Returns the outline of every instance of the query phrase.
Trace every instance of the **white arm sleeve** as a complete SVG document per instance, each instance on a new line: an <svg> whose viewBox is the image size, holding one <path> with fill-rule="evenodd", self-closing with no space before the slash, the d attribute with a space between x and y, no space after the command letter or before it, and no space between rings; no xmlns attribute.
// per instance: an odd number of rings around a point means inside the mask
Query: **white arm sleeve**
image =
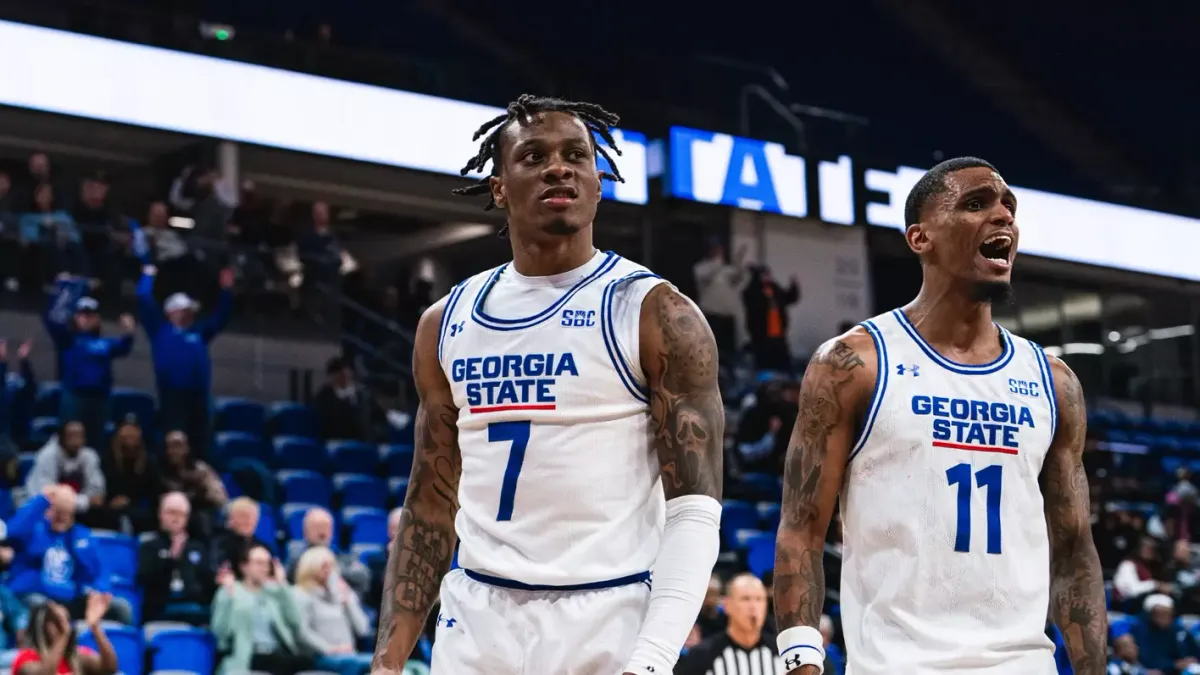
<svg viewBox="0 0 1200 675"><path fill-rule="evenodd" d="M652 588L648 605L634 650L625 672L641 675L666 675L671 673L688 635L696 620L719 552L720 502L705 495L686 495L667 501L665 528L660 548L652 572Z"/></svg>

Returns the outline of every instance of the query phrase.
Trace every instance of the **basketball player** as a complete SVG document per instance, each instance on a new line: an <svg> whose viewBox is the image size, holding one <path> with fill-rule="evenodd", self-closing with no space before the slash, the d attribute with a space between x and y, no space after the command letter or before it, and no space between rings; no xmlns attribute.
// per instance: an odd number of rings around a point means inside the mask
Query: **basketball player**
<svg viewBox="0 0 1200 675"><path fill-rule="evenodd" d="M468 278L424 314L415 333L414 376L421 400L416 419L416 457L398 532L390 551L373 673L399 673L440 590L441 599L431 666L436 675L510 674L663 675L670 673L701 606L719 546L723 421L714 338L697 306L641 266L594 248L592 229L604 178L620 176L598 170L596 155L609 159L596 136L616 151L610 129L618 118L596 105L523 95L475 134L487 137L463 174L492 162L492 174L459 194L490 194L490 205L506 210L513 262ZM457 533L459 570L448 573Z"/></svg>
<svg viewBox="0 0 1200 675"><path fill-rule="evenodd" d="M783 515L778 536L774 594L779 628L778 647L791 674L818 675L824 658L818 626L824 600L823 543L840 492L844 542L840 599L849 675L995 674L1054 675L1053 645L1043 632L1047 615L1061 628L1076 675L1100 675L1106 666L1106 612L1101 567L1090 532L1088 486L1082 462L1087 419L1080 382L1064 363L992 322L992 303L1007 300L1019 236L1014 195L992 165L973 157L939 163L918 181L905 203L906 240L921 261L924 285L909 305L867 321L822 346L805 372L797 420L787 455Z"/></svg>

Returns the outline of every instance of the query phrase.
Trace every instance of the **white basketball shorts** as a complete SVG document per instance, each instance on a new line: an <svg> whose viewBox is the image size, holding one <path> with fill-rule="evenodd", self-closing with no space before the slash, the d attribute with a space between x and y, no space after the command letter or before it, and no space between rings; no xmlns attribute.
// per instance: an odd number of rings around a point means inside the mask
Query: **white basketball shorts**
<svg viewBox="0 0 1200 675"><path fill-rule="evenodd" d="M441 586L441 603L432 655L431 675L620 675L631 655L649 599L649 583L641 582L597 590L572 591L511 589L471 579L461 568L449 572Z"/></svg>

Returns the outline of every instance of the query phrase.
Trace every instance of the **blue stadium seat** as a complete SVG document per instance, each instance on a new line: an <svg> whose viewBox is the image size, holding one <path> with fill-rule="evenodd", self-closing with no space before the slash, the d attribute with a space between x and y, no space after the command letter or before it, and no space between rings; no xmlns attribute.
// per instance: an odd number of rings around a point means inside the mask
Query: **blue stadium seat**
<svg viewBox="0 0 1200 675"><path fill-rule="evenodd" d="M734 547L738 550L746 550L749 542L757 538L771 534L755 528L743 528L738 530L734 534Z"/></svg>
<svg viewBox="0 0 1200 675"><path fill-rule="evenodd" d="M383 480L372 476L348 473L338 473L333 476L333 483L336 493L340 495L342 507L360 506L382 509L386 507L388 496L387 488Z"/></svg>
<svg viewBox="0 0 1200 675"><path fill-rule="evenodd" d="M1175 419L1165 419L1160 421L1159 425L1162 433L1177 436L1187 435L1188 431L1188 422L1183 420Z"/></svg>
<svg viewBox="0 0 1200 675"><path fill-rule="evenodd" d="M346 509L343 521L350 532L350 546L361 544L377 544L382 546L387 544L387 515L383 510L367 509Z"/></svg>
<svg viewBox="0 0 1200 675"><path fill-rule="evenodd" d="M215 460L219 466L225 467L231 459L239 457L253 459L261 462L268 468L273 467L274 461L273 450L269 449L260 437L243 432L231 431L217 433L215 437Z"/></svg>
<svg viewBox="0 0 1200 675"><path fill-rule="evenodd" d="M309 407L299 403L279 401L271 404L268 409L267 416L268 428L273 435L282 435L299 436L311 439L317 439L317 426L315 412Z"/></svg>
<svg viewBox="0 0 1200 675"><path fill-rule="evenodd" d="M269 504L264 504L260 503L260 513L258 523L255 532L255 537L266 544L272 555L278 556L277 540L278 542L278 530L276 514L273 506Z"/></svg>
<svg viewBox="0 0 1200 675"><path fill-rule="evenodd" d="M742 476L742 482L745 489L750 498L758 500L771 501L782 501L782 483L778 476L766 473L747 473Z"/></svg>
<svg viewBox="0 0 1200 675"><path fill-rule="evenodd" d="M209 631L196 628L173 628L159 631L150 640L149 646L151 667L152 671L166 670L187 671L206 675L213 672L215 665L215 639Z"/></svg>
<svg viewBox="0 0 1200 675"><path fill-rule="evenodd" d="M395 477L388 480L389 506L394 507L402 505L406 495L409 482L408 478Z"/></svg>
<svg viewBox="0 0 1200 675"><path fill-rule="evenodd" d="M327 451L334 471L340 473L356 473L374 475L380 463L380 454L377 446L359 441L343 441L336 440L327 442Z"/></svg>
<svg viewBox="0 0 1200 675"><path fill-rule="evenodd" d="M326 508L330 507L332 500L332 490L328 481L324 476L308 471L281 471L276 474L278 482L283 492L283 502L316 504Z"/></svg>
<svg viewBox="0 0 1200 675"><path fill-rule="evenodd" d="M138 544L136 539L127 535L113 532L94 530L91 538L93 542L99 549L99 554L109 575L118 579L131 581L136 578L138 559Z"/></svg>
<svg viewBox="0 0 1200 675"><path fill-rule="evenodd" d="M1129 632L1138 625L1139 621L1137 617L1114 612L1109 612L1109 617L1110 631L1113 637L1116 638Z"/></svg>
<svg viewBox="0 0 1200 675"><path fill-rule="evenodd" d="M157 428L156 403L154 397L146 392L138 389L118 387L113 390L110 400L110 419L119 422L131 415L138 420L139 425L146 429L153 429Z"/></svg>
<svg viewBox="0 0 1200 675"><path fill-rule="evenodd" d="M753 529L757 527L758 521L758 515L754 506L745 502L729 500L724 502L721 518L721 529L725 545L732 547L736 540L735 536L737 531L741 529Z"/></svg>
<svg viewBox="0 0 1200 675"><path fill-rule="evenodd" d="M140 588L136 586L134 579L121 579L116 581L112 585L112 593L114 597L121 598L125 600L129 603L132 610L132 625L136 626L140 626L142 622L142 616L143 594Z"/></svg>
<svg viewBox="0 0 1200 675"><path fill-rule="evenodd" d="M6 521L11 517L15 510L11 491L7 488L0 488L0 521Z"/></svg>
<svg viewBox="0 0 1200 675"><path fill-rule="evenodd" d="M18 458L18 482L23 485L36 460L36 453L22 453Z"/></svg>
<svg viewBox="0 0 1200 675"><path fill-rule="evenodd" d="M1184 447L1182 442L1178 437L1167 435L1163 435L1157 437L1154 449L1159 452L1177 454L1183 451Z"/></svg>
<svg viewBox="0 0 1200 675"><path fill-rule="evenodd" d="M58 421L57 416L36 417L31 421L29 439L30 443L39 447L45 444L51 437L57 433Z"/></svg>
<svg viewBox="0 0 1200 675"><path fill-rule="evenodd" d="M34 416L44 416L57 417L59 413L61 397L61 387L59 382L53 381L48 382L43 382L39 384L38 390L33 411Z"/></svg>
<svg viewBox="0 0 1200 675"><path fill-rule="evenodd" d="M121 671L127 675L143 675L143 655L144 651L142 634L140 628L106 623L103 630L114 648ZM78 637L78 644L94 650L98 649L91 631L80 631Z"/></svg>
<svg viewBox="0 0 1200 675"><path fill-rule="evenodd" d="M215 430L220 431L236 431L250 434L261 437L265 436L266 426L266 412L264 407L260 402L239 398L225 397L216 399L214 407L215 417Z"/></svg>
<svg viewBox="0 0 1200 675"><path fill-rule="evenodd" d="M1115 429L1109 429L1106 434L1107 440L1114 443L1131 443L1131 437L1129 433L1123 430Z"/></svg>
<svg viewBox="0 0 1200 675"><path fill-rule="evenodd" d="M408 414L404 424L398 425L389 423L388 430L388 442L392 444L401 444L412 445L414 442L414 415Z"/></svg>
<svg viewBox="0 0 1200 675"><path fill-rule="evenodd" d="M1182 442L1182 451L1187 454L1191 454L1200 455L1200 438L1188 438Z"/></svg>
<svg viewBox="0 0 1200 675"><path fill-rule="evenodd" d="M1161 457L1161 465L1164 473L1172 477L1179 469L1185 465L1186 461L1183 457L1172 456Z"/></svg>
<svg viewBox="0 0 1200 675"><path fill-rule="evenodd" d="M387 477L409 477L411 472L414 453L413 445L403 444L392 444L384 447L383 460Z"/></svg>
<svg viewBox="0 0 1200 675"><path fill-rule="evenodd" d="M768 536L760 537L748 542L746 553L746 563L750 571L756 576L760 577L767 571L773 569L775 560L775 536L769 532Z"/></svg>
<svg viewBox="0 0 1200 675"><path fill-rule="evenodd" d="M779 526L781 507L779 503L765 502L757 504L757 510L761 529L771 532L777 531Z"/></svg>
<svg viewBox="0 0 1200 675"><path fill-rule="evenodd" d="M326 468L327 456L324 450L315 441L302 436L288 435L275 437L273 442L275 458L274 465L280 469L306 470L320 472Z"/></svg>
<svg viewBox="0 0 1200 675"><path fill-rule="evenodd" d="M361 562L369 568L375 565L379 565L386 562L387 551L386 544L372 543L359 543L351 546L350 553Z"/></svg>

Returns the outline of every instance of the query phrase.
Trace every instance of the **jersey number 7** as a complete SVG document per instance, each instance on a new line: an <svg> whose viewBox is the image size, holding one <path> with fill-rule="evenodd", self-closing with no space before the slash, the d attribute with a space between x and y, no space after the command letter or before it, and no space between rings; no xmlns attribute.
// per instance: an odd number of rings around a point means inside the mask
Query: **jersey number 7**
<svg viewBox="0 0 1200 675"><path fill-rule="evenodd" d="M1002 489L1002 465L991 465L974 473L974 483L981 489L986 489L987 554L1001 554L1001 528L1000 509ZM972 466L967 463L960 463L947 470L946 475L950 486L957 486L957 528L954 547L956 552L969 552L971 540Z"/></svg>
<svg viewBox="0 0 1200 675"><path fill-rule="evenodd" d="M488 424L488 439L489 443L504 442L511 443L510 452L503 478L500 494L497 521L511 521L516 489L530 435L531 421L509 421Z"/></svg>

